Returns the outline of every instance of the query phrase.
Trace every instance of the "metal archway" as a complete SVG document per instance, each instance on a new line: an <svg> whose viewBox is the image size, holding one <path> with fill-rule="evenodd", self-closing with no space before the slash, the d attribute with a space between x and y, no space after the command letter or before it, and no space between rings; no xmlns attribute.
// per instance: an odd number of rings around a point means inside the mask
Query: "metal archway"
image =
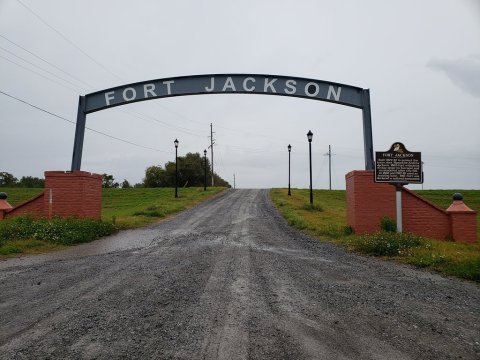
<svg viewBox="0 0 480 360"><path fill-rule="evenodd" d="M275 75L253 74L207 74L203 75L184 76L159 79L124 85L96 92L79 97L79 101L71 171L80 170L83 148L86 119L87 114L117 106L135 102L175 96L210 94L233 94L237 93L250 94L262 94L297 97L330 102L362 109L363 119L365 170L374 170L370 99L369 90L342 84L313 79Z"/></svg>

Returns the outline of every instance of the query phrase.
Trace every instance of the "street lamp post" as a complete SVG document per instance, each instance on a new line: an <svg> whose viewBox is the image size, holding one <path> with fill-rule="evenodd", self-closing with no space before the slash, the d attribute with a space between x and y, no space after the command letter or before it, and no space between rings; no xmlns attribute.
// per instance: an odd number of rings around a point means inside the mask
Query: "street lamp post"
<svg viewBox="0 0 480 360"><path fill-rule="evenodd" d="M175 198L178 198L178 159L178 146L179 142L176 138L174 141L175 149L175 188Z"/></svg>
<svg viewBox="0 0 480 360"><path fill-rule="evenodd" d="M291 146L289 143L288 148L289 157L288 168L288 196L291 196L290 176L291 172L291 153Z"/></svg>
<svg viewBox="0 0 480 360"><path fill-rule="evenodd" d="M312 161L311 144L313 136L313 134L309 129L309 133L308 131L307 136L309 144L309 151L310 177L310 205L313 206L313 200L312 181Z"/></svg>
<svg viewBox="0 0 480 360"><path fill-rule="evenodd" d="M204 182L204 191L206 191L207 185L207 161L206 154L207 156L207 151L205 148L204 153L204 171L205 175Z"/></svg>

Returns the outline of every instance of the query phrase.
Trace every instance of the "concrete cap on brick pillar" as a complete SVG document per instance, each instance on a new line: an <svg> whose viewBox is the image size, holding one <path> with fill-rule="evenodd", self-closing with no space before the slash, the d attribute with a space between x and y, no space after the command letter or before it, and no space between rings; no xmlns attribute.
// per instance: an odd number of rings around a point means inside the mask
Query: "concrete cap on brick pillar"
<svg viewBox="0 0 480 360"><path fill-rule="evenodd" d="M7 212L9 212L12 208L12 207L7 201L7 194L3 192L0 192L0 220L3 220L5 217Z"/></svg>
<svg viewBox="0 0 480 360"><path fill-rule="evenodd" d="M2 211L9 210L13 208L7 201L7 194L3 192L0 192L0 211Z"/></svg>
<svg viewBox="0 0 480 360"><path fill-rule="evenodd" d="M463 197L461 193L456 193L452 195L453 201L452 203L446 211L449 212L474 212L474 210L470 209L463 201Z"/></svg>

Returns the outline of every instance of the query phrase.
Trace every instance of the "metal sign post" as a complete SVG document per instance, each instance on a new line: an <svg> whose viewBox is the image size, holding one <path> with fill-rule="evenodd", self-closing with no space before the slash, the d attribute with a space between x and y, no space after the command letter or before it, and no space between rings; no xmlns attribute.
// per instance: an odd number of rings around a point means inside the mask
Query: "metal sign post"
<svg viewBox="0 0 480 360"><path fill-rule="evenodd" d="M403 229L402 210L402 188L403 186L399 184L396 184L396 216L397 232L402 233Z"/></svg>
<svg viewBox="0 0 480 360"><path fill-rule="evenodd" d="M388 183L395 186L396 190L396 215L397 231L401 234L403 230L402 207L402 190L403 186L412 183L423 183L423 176L421 156L421 152L411 152L406 149L403 143L397 142L392 145L388 151L384 152L376 152L375 171L375 182L384 183Z"/></svg>

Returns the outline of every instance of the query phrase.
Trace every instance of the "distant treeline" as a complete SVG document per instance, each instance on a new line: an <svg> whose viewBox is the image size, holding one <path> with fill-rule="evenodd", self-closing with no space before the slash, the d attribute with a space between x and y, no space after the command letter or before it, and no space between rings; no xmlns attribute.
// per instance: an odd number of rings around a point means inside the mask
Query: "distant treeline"
<svg viewBox="0 0 480 360"><path fill-rule="evenodd" d="M188 153L184 156L178 156L178 187L197 187L204 186L205 180L205 167L206 169L207 186L211 186L212 178L211 168L209 159L202 156L198 153ZM151 166L146 169L145 176L143 183L145 187L175 187L175 162L170 161L163 166ZM229 183L220 177L218 174L214 173L214 186L229 187Z"/></svg>
<svg viewBox="0 0 480 360"><path fill-rule="evenodd" d="M206 172L207 186L211 186L212 180L212 173L209 159L201 156L199 153L188 153L184 156L177 157L178 165L178 187L199 187L204 186L205 180L205 168ZM147 188L168 187L175 187L176 171L175 161L168 161L163 167L160 165L152 165L147 168L142 183L138 183L132 186L126 179L121 183L115 181L113 175L103 174L103 179L102 186L105 188L120 188L143 187ZM218 174L214 173L214 185L221 187L230 187L229 183L220 177Z"/></svg>
<svg viewBox="0 0 480 360"><path fill-rule="evenodd" d="M175 162L169 161L164 166L158 165L149 166L145 172L145 176L142 182L132 185L125 179L120 183L116 181L112 174L102 174L102 188L119 188L144 187L148 188L161 187L175 187L176 171ZM206 178L208 187L212 185L212 175L210 161L198 153L188 153L184 156L178 156L178 187L200 187L204 186L205 180L205 167L207 174ZM41 178L28 176L24 176L19 180L13 175L7 172L0 172L0 187L44 188L45 180ZM230 187L229 183L220 177L218 174L214 173L214 185L221 187Z"/></svg>
<svg viewBox="0 0 480 360"><path fill-rule="evenodd" d="M0 187L9 187L32 188L43 188L46 181L42 178L28 176L24 176L19 180L13 175L7 172L0 172Z"/></svg>

